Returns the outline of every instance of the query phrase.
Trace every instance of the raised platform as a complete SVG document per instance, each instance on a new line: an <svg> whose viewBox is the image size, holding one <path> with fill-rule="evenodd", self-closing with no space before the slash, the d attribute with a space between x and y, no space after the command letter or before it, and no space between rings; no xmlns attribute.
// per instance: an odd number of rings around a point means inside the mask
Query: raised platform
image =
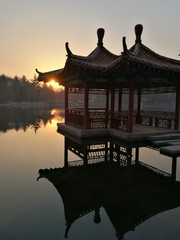
<svg viewBox="0 0 180 240"><path fill-rule="evenodd" d="M117 138L120 140L133 142L134 141L140 141L147 140L149 137L154 136L180 133L180 131L178 130L174 130L149 126L139 124L135 124L133 127L133 133L128 133L124 130L116 129L86 129L80 129L63 123L59 123L57 124L58 128L58 132L66 136L71 136L82 139L87 138L99 138L110 137Z"/></svg>
<svg viewBox="0 0 180 240"><path fill-rule="evenodd" d="M166 155L172 157L180 157L180 145L173 145L175 146L170 145L172 146L161 147L160 149L160 153L164 155Z"/></svg>

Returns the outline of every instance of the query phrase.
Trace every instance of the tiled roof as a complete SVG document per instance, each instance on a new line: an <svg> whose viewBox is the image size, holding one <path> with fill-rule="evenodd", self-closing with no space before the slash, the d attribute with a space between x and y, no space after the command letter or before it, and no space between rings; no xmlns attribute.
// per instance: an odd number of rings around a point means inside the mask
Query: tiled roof
<svg viewBox="0 0 180 240"><path fill-rule="evenodd" d="M64 69L63 68L61 69L55 70L47 72L41 73L43 72L39 72L36 68L36 72L40 75L39 76L38 80L41 81L42 81L46 82L50 80L50 78L53 78L54 80L58 79L58 78L62 73Z"/></svg>
<svg viewBox="0 0 180 240"><path fill-rule="evenodd" d="M158 54L153 51L144 45L142 44L136 44L129 50L137 59L146 61L150 63L150 64L152 63L163 67L166 68L166 67L178 69L179 68L180 70L180 61L165 57Z"/></svg>
<svg viewBox="0 0 180 240"><path fill-rule="evenodd" d="M50 72L42 73L39 74L39 80L43 81L53 76L57 77L57 78L64 74L70 75L72 73L69 69L73 68L75 72L87 71L96 73L109 74L113 72L121 71L126 66L130 71L133 67L137 69L148 69L149 71L153 71L160 70L165 73L172 74L180 74L180 61L165 57L158 54L153 51L141 43L142 25L138 24L135 28L136 36L136 40L134 45L128 50L124 39L123 45L124 51L121 55L116 55L107 50L103 45L104 29L98 29L98 46L87 56L81 56L72 54L68 46L68 42L66 45L68 55L64 69L62 69Z"/></svg>

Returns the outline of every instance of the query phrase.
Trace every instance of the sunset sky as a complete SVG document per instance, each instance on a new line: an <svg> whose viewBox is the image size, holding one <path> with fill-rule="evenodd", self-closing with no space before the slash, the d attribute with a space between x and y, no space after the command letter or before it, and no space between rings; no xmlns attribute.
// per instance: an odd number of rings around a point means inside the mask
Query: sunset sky
<svg viewBox="0 0 180 240"><path fill-rule="evenodd" d="M87 55L96 47L97 41L96 30L100 27L105 28L104 46L113 53L118 54L122 53L122 37L126 36L128 48L132 46L135 40L134 29L135 25L141 23L144 28L142 36L142 40L143 44L160 54L171 58L180 59L180 28L180 0L93 0L89 1L85 0L0 0L0 28L1 32L0 49L0 74L4 73L5 75L13 77L16 75L20 77L24 75L31 80L34 76L36 67L40 71L45 72L51 70L58 69L63 67L66 59L65 42L69 42L71 51L76 54L81 55Z"/></svg>

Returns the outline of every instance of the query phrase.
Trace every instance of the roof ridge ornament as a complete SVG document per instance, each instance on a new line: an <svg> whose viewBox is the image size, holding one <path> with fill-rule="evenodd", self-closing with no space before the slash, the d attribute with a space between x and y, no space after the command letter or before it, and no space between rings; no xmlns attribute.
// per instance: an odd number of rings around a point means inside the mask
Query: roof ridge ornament
<svg viewBox="0 0 180 240"><path fill-rule="evenodd" d="M42 72L38 71L37 67L35 70L38 74L42 74Z"/></svg>
<svg viewBox="0 0 180 240"><path fill-rule="evenodd" d="M101 28L97 29L97 31L98 41L97 46L103 47L103 39L105 31L103 28Z"/></svg>
<svg viewBox="0 0 180 240"><path fill-rule="evenodd" d="M136 38L135 43L141 43L142 41L141 40L141 36L143 29L143 25L142 24L138 24L135 26L135 30Z"/></svg>
<svg viewBox="0 0 180 240"><path fill-rule="evenodd" d="M72 53L69 47L69 43L67 42L66 41L65 45L67 53L67 57L68 56L72 55Z"/></svg>
<svg viewBox="0 0 180 240"><path fill-rule="evenodd" d="M127 51L126 37L124 37L122 38L123 48L123 53L126 53Z"/></svg>

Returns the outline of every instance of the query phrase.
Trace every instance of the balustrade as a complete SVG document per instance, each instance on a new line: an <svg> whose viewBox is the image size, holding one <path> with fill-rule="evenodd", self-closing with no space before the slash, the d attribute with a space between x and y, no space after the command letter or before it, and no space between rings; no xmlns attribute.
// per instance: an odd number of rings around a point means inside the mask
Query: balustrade
<svg viewBox="0 0 180 240"><path fill-rule="evenodd" d="M92 108L90 108L88 112L88 127L89 129L102 128L109 128L109 127L118 129L126 129L128 120L128 111L124 111L126 110L120 112L116 111L114 112L108 111L107 112L105 108L98 109ZM138 122L144 125L167 128L173 128L175 117L175 116L174 112L170 112L150 111L141 111L140 116L138 116ZM66 112L66 118L67 123L74 124L80 127L84 127L84 109L78 108L75 108L71 109L67 109ZM137 115L136 111L134 111L133 116L133 123L135 124L137 121Z"/></svg>
<svg viewBox="0 0 180 240"><path fill-rule="evenodd" d="M174 119L175 121L175 116L174 112L170 112L152 111L141 111L141 117L140 115L141 121L141 123L145 125L153 126L158 127L162 127L171 129L173 127Z"/></svg>

